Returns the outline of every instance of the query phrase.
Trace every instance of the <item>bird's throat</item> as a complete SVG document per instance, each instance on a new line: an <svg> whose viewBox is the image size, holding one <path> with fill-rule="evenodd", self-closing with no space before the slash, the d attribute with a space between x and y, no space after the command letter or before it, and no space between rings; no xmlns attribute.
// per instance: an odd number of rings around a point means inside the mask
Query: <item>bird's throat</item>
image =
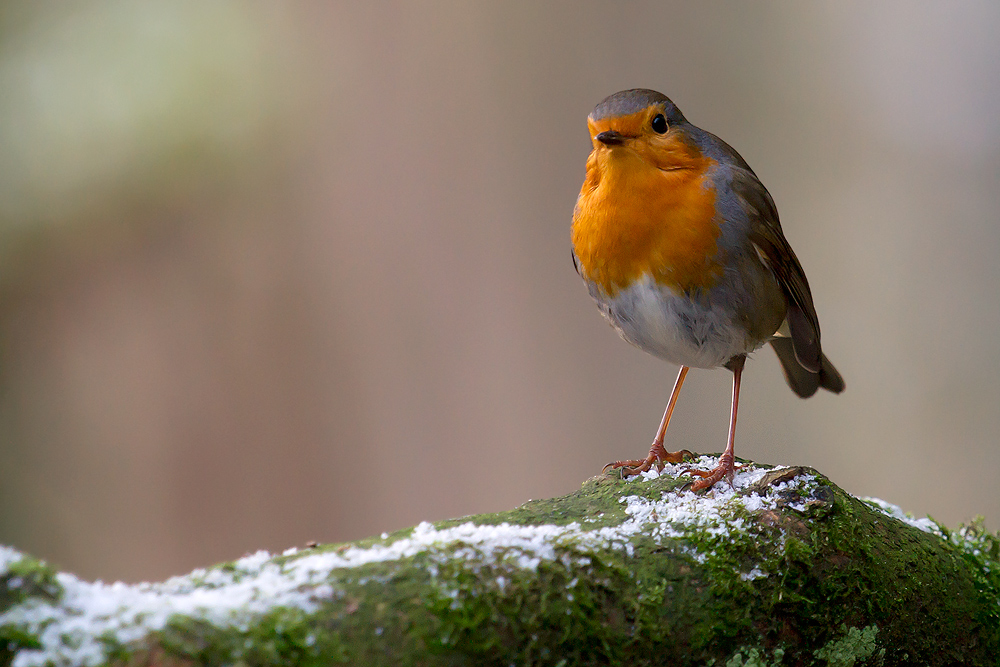
<svg viewBox="0 0 1000 667"><path fill-rule="evenodd" d="M669 169L658 168L638 152L627 146L610 148L596 147L588 159L587 174L574 214L572 241L582 274L610 297L647 275L657 282L682 293L709 288L721 279L722 271L718 258L719 222L715 213L715 190L706 174L711 162L708 158L698 157Z"/></svg>

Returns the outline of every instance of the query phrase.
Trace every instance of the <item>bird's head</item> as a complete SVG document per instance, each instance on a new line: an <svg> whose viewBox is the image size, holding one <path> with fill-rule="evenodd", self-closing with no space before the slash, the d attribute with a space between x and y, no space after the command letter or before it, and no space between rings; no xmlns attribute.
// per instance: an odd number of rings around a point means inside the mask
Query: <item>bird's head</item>
<svg viewBox="0 0 1000 667"><path fill-rule="evenodd" d="M588 125L593 145L592 157L598 162L594 166L607 168L616 163L634 163L637 156L646 166L665 171L688 168L702 156L689 138L688 131L689 125L683 115L670 99L658 92L646 89L632 89L615 93L599 103L588 117Z"/></svg>

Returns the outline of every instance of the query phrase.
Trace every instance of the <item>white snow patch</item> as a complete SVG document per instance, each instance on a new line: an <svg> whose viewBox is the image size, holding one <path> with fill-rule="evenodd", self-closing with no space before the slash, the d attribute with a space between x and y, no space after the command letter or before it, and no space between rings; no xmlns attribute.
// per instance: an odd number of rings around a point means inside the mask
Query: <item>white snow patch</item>
<svg viewBox="0 0 1000 667"><path fill-rule="evenodd" d="M19 562L24 557L21 553L14 549L9 547L0 545L0 572L6 572L12 564Z"/></svg>
<svg viewBox="0 0 1000 667"><path fill-rule="evenodd" d="M772 492L766 495L738 495L738 492L760 481L769 471L749 464L737 470L731 486L723 479L702 496L689 491L666 494L660 502L654 502L634 497L622 498L629 502L625 512L643 520L642 524L657 523L653 536L681 537L692 527L701 528L710 535L724 537L744 529L744 519L733 515L739 508L751 514L765 509L774 509L777 505L776 494L793 487L803 490L811 488L816 476L809 474L801 475L791 480L770 486ZM676 476L688 467L710 468L718 463L716 457L702 456L693 464L667 464L661 473L652 470L642 474L643 479L654 479L664 473ZM804 503L799 503L802 507L797 509L802 512L805 508Z"/></svg>
<svg viewBox="0 0 1000 667"><path fill-rule="evenodd" d="M103 644L96 639L106 635L125 645L163 628L173 615L200 619L217 626L247 630L254 619L280 606L312 611L339 593L335 586L339 572L371 563L392 562L423 554L429 557L428 572L436 581L441 565L450 562L475 571L497 565L533 571L543 562L558 559L587 566L596 550L616 549L632 555L631 537L642 533L656 541L688 535L692 529L721 540L744 527L736 513L777 507L776 494L739 496L737 492L758 481L767 471L748 464L735 474L732 487L723 480L702 496L689 491L664 493L659 501L631 495L620 498L628 518L619 525L588 529L577 522L561 526L478 525L470 522L439 529L426 522L417 525L409 536L390 543L325 552L287 550L284 555L293 557L280 564L263 550L221 568L200 570L156 584L88 583L67 574L57 575L65 594L54 604L36 599L17 605L0 616L0 626L17 626L39 638L41 646L38 650L22 649L15 655L12 667L51 665L89 667L107 662ZM0 576L23 556L14 550L0 546ZM675 549L702 564L709 556L682 542ZM808 487L814 476L803 475L776 487ZM707 468L718 463L714 457L701 457L696 465ZM741 577L750 580L767 575L755 567ZM668 467L664 471L677 476L686 465ZM495 580L503 590L509 580L501 576ZM660 476L656 471L642 475L645 480Z"/></svg>
<svg viewBox="0 0 1000 667"><path fill-rule="evenodd" d="M878 498L870 497L862 497L860 499L874 505L886 515L926 532L942 537L944 536L938 524L928 517L917 519L905 512L898 506L887 502Z"/></svg>
<svg viewBox="0 0 1000 667"><path fill-rule="evenodd" d="M760 578L764 578L768 576L767 573L755 567L750 572L746 573L741 573L740 578L745 581L751 581Z"/></svg>

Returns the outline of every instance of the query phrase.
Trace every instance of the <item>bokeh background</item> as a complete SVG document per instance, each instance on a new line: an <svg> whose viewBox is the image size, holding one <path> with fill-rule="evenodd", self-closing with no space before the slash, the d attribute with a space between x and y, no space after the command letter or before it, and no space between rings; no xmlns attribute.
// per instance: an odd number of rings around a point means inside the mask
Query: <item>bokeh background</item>
<svg viewBox="0 0 1000 667"><path fill-rule="evenodd" d="M589 147L585 117L603 96L628 87L653 87L671 96L693 122L724 137L748 160L776 199L785 231L810 277L828 353L846 378L847 392L800 401L785 386L771 350L759 351L746 371L736 454L767 463L813 465L854 494L876 496L953 525L982 513L993 530L1000 528L1000 261L1000 5L994 2L756 3L435 2L360 3L126 2L40 3L25 1L0 4L0 540L91 579L158 579L254 551L357 538L420 522L509 508L528 500L571 492L611 459L645 454L677 369L629 347L602 321L570 264L568 227ZM692 372L667 438L674 448L719 452L726 438L730 373Z"/></svg>

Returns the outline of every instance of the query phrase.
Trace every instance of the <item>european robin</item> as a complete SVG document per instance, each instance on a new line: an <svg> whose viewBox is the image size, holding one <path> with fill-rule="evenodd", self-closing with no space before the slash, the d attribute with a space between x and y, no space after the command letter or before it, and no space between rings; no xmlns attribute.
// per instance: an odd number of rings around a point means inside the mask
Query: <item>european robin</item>
<svg viewBox="0 0 1000 667"><path fill-rule="evenodd" d="M626 341L655 356L681 366L647 458L610 463L628 476L682 460L687 451L667 452L663 439L688 369L727 367L734 374L728 441L715 469L684 471L700 478L691 485L692 490L707 489L725 477L731 484L734 472L734 439L742 371L747 355L768 342L775 349L790 388L801 397L809 397L821 387L837 394L844 389L843 379L821 350L819 325L806 275L781 230L774 202L751 168L736 151L718 137L691 124L667 96L648 89L616 92L599 103L587 119L593 147L586 164L586 176L573 214L572 239L574 264L606 319Z"/></svg>

